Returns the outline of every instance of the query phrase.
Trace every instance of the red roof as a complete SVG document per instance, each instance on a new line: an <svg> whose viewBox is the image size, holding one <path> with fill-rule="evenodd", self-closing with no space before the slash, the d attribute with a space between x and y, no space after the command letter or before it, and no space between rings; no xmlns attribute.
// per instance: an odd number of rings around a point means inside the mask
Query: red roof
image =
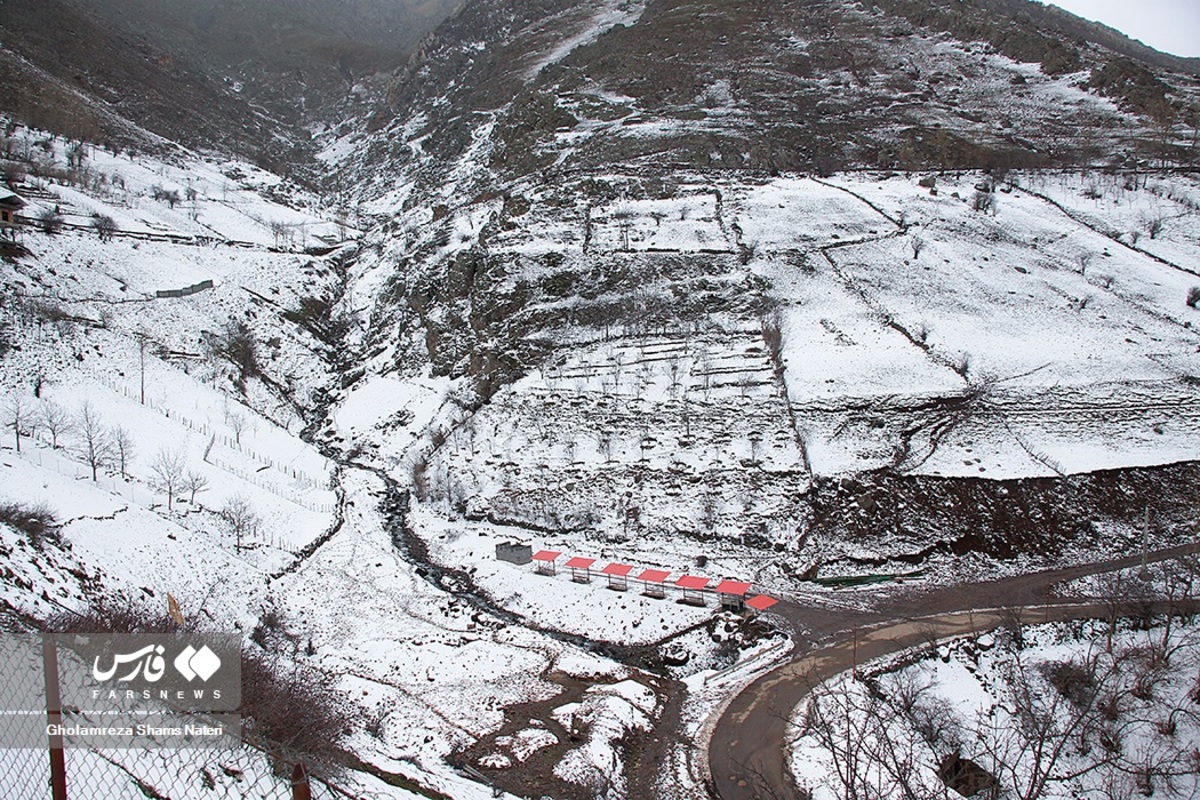
<svg viewBox="0 0 1200 800"><path fill-rule="evenodd" d="M780 601L765 595L758 595L746 601L747 605L756 610L763 611L777 604Z"/></svg>
<svg viewBox="0 0 1200 800"><path fill-rule="evenodd" d="M561 552L545 550L540 550L532 556L532 559L538 561L548 561L546 562L555 561L561 554Z"/></svg>
<svg viewBox="0 0 1200 800"><path fill-rule="evenodd" d="M583 557L575 557L567 561L565 565L567 568L576 569L583 569L590 568L595 563L595 559Z"/></svg>
<svg viewBox="0 0 1200 800"><path fill-rule="evenodd" d="M716 586L715 591L720 594L741 596L745 596L749 591L751 584L746 582L742 582L730 580L723 580Z"/></svg>
<svg viewBox="0 0 1200 800"><path fill-rule="evenodd" d="M663 570L647 569L640 574L637 579L642 581L656 583L664 583L671 573Z"/></svg>
<svg viewBox="0 0 1200 800"><path fill-rule="evenodd" d="M620 577L627 577L634 567L630 565L615 563L610 563L601 570L600 573Z"/></svg>
<svg viewBox="0 0 1200 800"><path fill-rule="evenodd" d="M689 575L684 575L676 581L676 585L687 590L702 590L710 583L710 579L702 577Z"/></svg>

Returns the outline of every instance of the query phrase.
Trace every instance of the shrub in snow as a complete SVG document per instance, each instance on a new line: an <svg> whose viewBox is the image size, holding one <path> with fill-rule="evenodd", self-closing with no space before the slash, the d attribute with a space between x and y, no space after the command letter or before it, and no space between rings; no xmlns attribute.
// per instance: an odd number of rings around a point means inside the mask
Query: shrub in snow
<svg viewBox="0 0 1200 800"><path fill-rule="evenodd" d="M172 210L180 201L180 196L178 191L173 189L168 190L158 185L151 186L151 193L154 200L167 203Z"/></svg>
<svg viewBox="0 0 1200 800"><path fill-rule="evenodd" d="M346 726L346 710L340 706L329 678L321 673L299 667L285 665L280 661L249 652L243 655L242 673L243 691L242 697L243 737L271 755L281 774L290 774L291 765L302 760L318 770L331 767L344 759L338 743Z"/></svg>
<svg viewBox="0 0 1200 800"><path fill-rule="evenodd" d="M227 360L237 368L238 372L235 383L243 393L248 379L261 375L258 359L258 344L253 332L244 320L230 319L222 331L210 335L206 344L211 358L222 358Z"/></svg>
<svg viewBox="0 0 1200 800"><path fill-rule="evenodd" d="M93 215L92 226L101 241L110 241L115 233L117 229L116 223L112 217L101 214Z"/></svg>
<svg viewBox="0 0 1200 800"><path fill-rule="evenodd" d="M27 177L26 170L18 164L9 164L4 167L3 175L5 183L11 187L13 187L25 181Z"/></svg>
<svg viewBox="0 0 1200 800"><path fill-rule="evenodd" d="M59 233L62 228L64 220L62 216L56 211L52 209L46 209L38 216L38 224L42 231L48 235L53 235Z"/></svg>
<svg viewBox="0 0 1200 800"><path fill-rule="evenodd" d="M1156 215L1143 218L1143 224L1146 231L1149 235L1151 239L1156 239L1158 235L1162 232L1164 224L1164 217Z"/></svg>
<svg viewBox="0 0 1200 800"><path fill-rule="evenodd" d="M1189 289L1187 295L1187 305L1195 310L1200 304L1200 286L1196 286Z"/></svg>
<svg viewBox="0 0 1200 800"><path fill-rule="evenodd" d="M57 546L62 546L53 511L44 503L33 505L27 505L19 503L0 503L0 522L8 525L15 529L25 533L29 538L30 543L37 547L41 547L43 542L48 541Z"/></svg>

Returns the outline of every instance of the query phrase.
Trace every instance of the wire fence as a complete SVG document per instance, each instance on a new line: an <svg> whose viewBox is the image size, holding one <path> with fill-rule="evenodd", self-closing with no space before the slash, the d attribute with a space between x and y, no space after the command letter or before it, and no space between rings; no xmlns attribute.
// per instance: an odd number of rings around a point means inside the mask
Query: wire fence
<svg viewBox="0 0 1200 800"><path fill-rule="evenodd" d="M262 465L260 469L251 471L209 454L207 463L262 490L315 513L330 514L335 510L335 503L314 501L306 495L311 492L328 493L328 478L321 483L308 474L243 447L234 438L214 433L207 424L199 424L174 411L151 402L146 406L181 424L204 435L209 435L214 443L219 441L230 450L243 454ZM84 463L66 458L70 450L57 447L43 428L35 428L27 438L32 438L48 448L31 454L29 459L62 475L78 478L90 476L91 469ZM155 494L129 477L97 473L95 482L114 494L148 507L155 503ZM270 478L279 472L291 479L298 489L289 488ZM133 399L137 399L136 394L106 381L101 382ZM268 468L273 468L275 472L267 473Z"/></svg>
<svg viewBox="0 0 1200 800"><path fill-rule="evenodd" d="M88 749L67 750L64 775L68 798L103 798L107 800L145 800L149 798L172 800L341 800L352 795L306 773L301 765L272 765L266 754L246 746L237 750L218 752L199 750L110 750ZM31 800L61 800L45 790L40 794L28 795ZM47 762L47 753L40 754ZM21 798L27 795L6 795Z"/></svg>
<svg viewBox="0 0 1200 800"><path fill-rule="evenodd" d="M27 438L27 443L20 453L5 448L5 452L65 477L82 480L136 506L160 513L163 499L148 488L133 480L106 473L97 473L96 480L92 480L90 469L83 463L66 458L61 450L52 449L50 442L39 433ZM296 546L277 534L276 529L261 530L250 540L242 542L238 547L243 551L264 548L281 551L295 557L303 551L303 547ZM309 504L298 499L293 501L315 512L332 513L335 507L331 504ZM178 497L174 514L184 516L203 510L200 506L189 505L183 511ZM264 482L246 474L233 471L256 486L262 486ZM30 447L28 438L41 443L42 447ZM209 462L222 469L233 470L214 462Z"/></svg>
<svg viewBox="0 0 1200 800"><path fill-rule="evenodd" d="M267 800L344 800L358 796L310 774L302 763L273 759L268 753L234 740L231 747L190 749L159 747L108 748L86 745L70 737L57 735L52 726L95 724L99 721L60 701L58 680L61 669L65 681L73 668L70 652L44 642L41 636L0 636L0 763L0 797L12 800ZM67 659L59 666L58 657Z"/></svg>
<svg viewBox="0 0 1200 800"><path fill-rule="evenodd" d="M328 479L320 480L303 471L243 445L240 435L230 436L223 432L215 430L210 421L199 422L148 397L145 406L201 435L213 437L214 442L243 455L263 466L269 467L291 479L304 489L321 488L328 485ZM97 376L97 380L113 391L131 400L141 401L140 393L104 376Z"/></svg>
<svg viewBox="0 0 1200 800"><path fill-rule="evenodd" d="M247 746L231 751L66 748L62 751L62 768L52 767L51 749L0 749L0 796L14 800L148 800L343 800L357 796L321 779L308 775L300 765L273 766L266 754Z"/></svg>

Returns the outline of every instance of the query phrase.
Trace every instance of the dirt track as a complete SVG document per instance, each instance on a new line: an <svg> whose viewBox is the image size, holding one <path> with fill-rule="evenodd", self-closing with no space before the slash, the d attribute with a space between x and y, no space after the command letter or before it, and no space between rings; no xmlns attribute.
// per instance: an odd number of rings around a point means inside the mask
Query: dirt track
<svg viewBox="0 0 1200 800"><path fill-rule="evenodd" d="M805 608L794 604L781 604L776 610L800 633L791 660L763 675L742 690L724 710L707 745L713 793L722 800L780 800L797 797L787 765L788 721L792 710L815 685L859 664L931 641L998 627L1015 614L1026 623L1095 616L1112 612L1113 605L1097 600L1066 600L1050 598L1050 590L1057 583L1139 565L1140 555L1093 564L1030 574L978 584L941 588L923 593L881 598L876 609L865 610ZM1147 561L1158 562L1198 552L1200 544L1191 543L1150 553Z"/></svg>

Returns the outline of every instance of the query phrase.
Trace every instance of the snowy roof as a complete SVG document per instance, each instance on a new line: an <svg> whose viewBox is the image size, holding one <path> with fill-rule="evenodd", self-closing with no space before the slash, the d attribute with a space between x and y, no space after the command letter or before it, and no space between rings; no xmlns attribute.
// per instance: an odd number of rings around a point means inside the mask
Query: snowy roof
<svg viewBox="0 0 1200 800"><path fill-rule="evenodd" d="M676 581L676 585L687 590L702 590L710 583L710 579L698 576L684 575Z"/></svg>
<svg viewBox="0 0 1200 800"><path fill-rule="evenodd" d="M596 559L583 557L574 557L567 561L565 567L573 569L585 569L590 567L594 564Z"/></svg>
<svg viewBox="0 0 1200 800"><path fill-rule="evenodd" d="M746 601L747 605L756 610L763 611L777 604L780 601L765 595L758 595Z"/></svg>
<svg viewBox="0 0 1200 800"><path fill-rule="evenodd" d="M0 205L7 206L13 208L18 208L22 207L26 204L24 200L16 194L10 191L4 190L0 190Z"/></svg>
<svg viewBox="0 0 1200 800"><path fill-rule="evenodd" d="M742 582L731 580L723 580L716 586L715 591L720 594L742 596L746 595L750 588L751 584L747 582Z"/></svg>
<svg viewBox="0 0 1200 800"><path fill-rule="evenodd" d="M612 575L619 577L624 577L629 575L633 568L631 565L616 563L610 563L601 570L602 574Z"/></svg>
<svg viewBox="0 0 1200 800"><path fill-rule="evenodd" d="M562 553L557 551L542 550L535 553L532 557L533 560L551 562L556 560Z"/></svg>
<svg viewBox="0 0 1200 800"><path fill-rule="evenodd" d="M671 573L663 570L647 569L640 574L637 579L645 582L664 583Z"/></svg>

